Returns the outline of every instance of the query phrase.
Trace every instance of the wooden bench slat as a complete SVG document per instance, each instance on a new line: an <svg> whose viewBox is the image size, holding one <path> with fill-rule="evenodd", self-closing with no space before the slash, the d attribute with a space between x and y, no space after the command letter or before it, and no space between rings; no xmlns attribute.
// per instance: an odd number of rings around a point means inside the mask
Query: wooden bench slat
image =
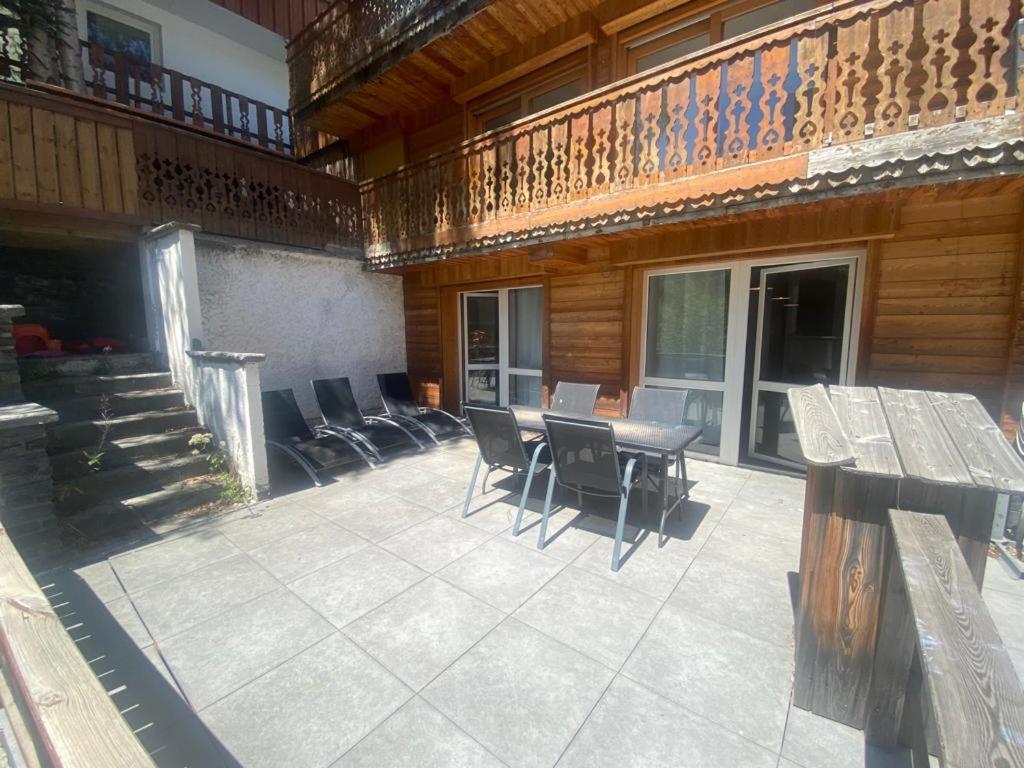
<svg viewBox="0 0 1024 768"><path fill-rule="evenodd" d="M889 518L912 616L915 623L924 684L937 734L941 764L958 768L1024 767L1024 690L945 517L901 510L890 510Z"/></svg>
<svg viewBox="0 0 1024 768"><path fill-rule="evenodd" d="M4 669L12 688L24 705L26 723L33 729L52 766L101 766L112 768L153 768L153 763L80 653L11 542L4 529L0 528L0 652Z"/></svg>
<svg viewBox="0 0 1024 768"><path fill-rule="evenodd" d="M841 426L835 411L823 386L819 384L815 386L790 388L787 393L802 452L807 463L824 466L836 466L853 464L854 460L853 450L848 439Z"/></svg>
<svg viewBox="0 0 1024 768"><path fill-rule="evenodd" d="M903 472L877 390L869 387L830 386L828 394L843 430L850 441L856 463L845 470L859 474L896 478L905 477Z"/></svg>
<svg viewBox="0 0 1024 768"><path fill-rule="evenodd" d="M1024 464L976 397L970 394L958 393L929 392L928 396L975 482L979 486L1010 493L1024 493Z"/></svg>
<svg viewBox="0 0 1024 768"><path fill-rule="evenodd" d="M924 481L945 485L975 486L972 476L929 399L927 392L916 390L899 390L879 387L880 399L906 476Z"/></svg>

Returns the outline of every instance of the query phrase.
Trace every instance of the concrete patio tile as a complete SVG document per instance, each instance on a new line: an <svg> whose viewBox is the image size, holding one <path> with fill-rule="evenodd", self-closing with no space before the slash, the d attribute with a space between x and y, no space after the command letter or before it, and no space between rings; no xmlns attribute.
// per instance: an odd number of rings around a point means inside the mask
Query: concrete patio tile
<svg viewBox="0 0 1024 768"><path fill-rule="evenodd" d="M788 543L794 543L799 546L802 534L803 514L801 509L794 509L787 505L774 505L760 498L756 492L745 489L731 504L716 530L723 532L735 532L756 530L760 536L780 539Z"/></svg>
<svg viewBox="0 0 1024 768"><path fill-rule="evenodd" d="M205 529L198 532L164 541L137 549L110 559L110 563L127 592L135 592L238 554L240 550L216 530Z"/></svg>
<svg viewBox="0 0 1024 768"><path fill-rule="evenodd" d="M642 766L646 768L724 768L776 768L777 755L698 716L620 675L613 682L558 763L559 768L621 768L625 766Z"/></svg>
<svg viewBox="0 0 1024 768"><path fill-rule="evenodd" d="M1024 650L1024 622L1020 621L1022 601L1021 596L1008 592L986 589L983 593L983 599L991 615L1002 640L1006 646Z"/></svg>
<svg viewBox="0 0 1024 768"><path fill-rule="evenodd" d="M439 512L464 503L465 498L468 487L468 477L464 480L456 480L429 473L429 478L414 484L404 485L395 489L395 496L426 506Z"/></svg>
<svg viewBox="0 0 1024 768"><path fill-rule="evenodd" d="M245 555L237 555L132 595L133 603L155 639L162 640L172 635L186 630L235 606L249 601L274 589L278 584L270 575Z"/></svg>
<svg viewBox="0 0 1024 768"><path fill-rule="evenodd" d="M761 535L758 528L718 527L710 536L701 551L701 556L712 556L730 560L770 574L786 574L790 572L797 573L799 568L800 542Z"/></svg>
<svg viewBox="0 0 1024 768"><path fill-rule="evenodd" d="M983 592L996 591L1009 593L1024 598L1024 581L1011 572L1010 567L1001 559L989 559L987 564L984 581Z"/></svg>
<svg viewBox="0 0 1024 768"><path fill-rule="evenodd" d="M446 510L445 515L493 534L499 534L510 529L514 522L517 511L519 498L517 494L510 493L504 490L492 490L487 495L475 495L470 504L468 515L463 518L462 513L464 506L464 500Z"/></svg>
<svg viewBox="0 0 1024 768"><path fill-rule="evenodd" d="M540 631L613 668L618 668L629 656L661 605L659 601L569 565L514 613L514 617Z"/></svg>
<svg viewBox="0 0 1024 768"><path fill-rule="evenodd" d="M553 765L604 691L613 674L611 670L512 618L506 620L425 689L424 698L495 755L510 765L525 767Z"/></svg>
<svg viewBox="0 0 1024 768"><path fill-rule="evenodd" d="M329 765L412 697L411 691L340 633L336 633L289 660L205 710L203 719L236 760L247 768L281 768L285 766L316 768Z"/></svg>
<svg viewBox="0 0 1024 768"><path fill-rule="evenodd" d="M780 750L792 681L792 652L666 604L622 669L624 674L684 706L773 751Z"/></svg>
<svg viewBox="0 0 1024 768"><path fill-rule="evenodd" d="M658 533L656 529L642 531L635 546L624 539L619 572L612 572L611 565L614 542L612 538L602 537L597 540L573 561L574 566L661 600L667 598L697 554L699 547L678 539L668 539L662 548L658 546Z"/></svg>
<svg viewBox="0 0 1024 768"><path fill-rule="evenodd" d="M305 507L282 500L277 499L269 502L255 505L232 514L226 521L218 525L218 530L242 550L248 551L278 541L292 533L315 526L323 522L322 518Z"/></svg>
<svg viewBox="0 0 1024 768"><path fill-rule="evenodd" d="M687 572L669 599L670 604L785 648L792 648L794 623L789 581L786 573L780 569L769 571L715 553L702 552Z"/></svg>
<svg viewBox="0 0 1024 768"><path fill-rule="evenodd" d="M416 524L435 516L436 511L394 496L388 496L379 501L360 501L337 505L323 512L323 516L341 525L351 531L373 542L379 542Z"/></svg>
<svg viewBox="0 0 1024 768"><path fill-rule="evenodd" d="M380 546L425 570L432 572L437 571L490 538L490 534L473 527L444 516L437 516L411 527L381 542Z"/></svg>
<svg viewBox="0 0 1024 768"><path fill-rule="evenodd" d="M368 545L368 541L334 523L324 522L314 527L304 529L281 540L252 551L250 555L280 581L289 582L338 560Z"/></svg>
<svg viewBox="0 0 1024 768"><path fill-rule="evenodd" d="M378 727L334 764L331 768L421 768L428 766L459 768L501 768L505 765L440 713L417 696Z"/></svg>
<svg viewBox="0 0 1024 768"><path fill-rule="evenodd" d="M291 583L288 587L310 606L338 627L346 625L427 577L427 573L407 562L375 546L368 546L345 558Z"/></svg>
<svg viewBox="0 0 1024 768"><path fill-rule="evenodd" d="M353 640L414 690L420 690L503 619L505 614L438 579L431 577L346 626L343 631Z"/></svg>
<svg viewBox="0 0 1024 768"><path fill-rule="evenodd" d="M887 750L865 743L864 732L795 707L790 707L782 750L783 758L805 768L910 768L909 751L904 748Z"/></svg>
<svg viewBox="0 0 1024 768"><path fill-rule="evenodd" d="M591 515L581 514L577 509L565 508L552 513L549 518L545 547L541 551L545 554L567 563L572 561L602 536L612 535L608 531L614 531L614 522ZM524 515L519 535L513 536L511 530L504 531L501 536L520 545L536 549L537 547L541 514L527 510Z"/></svg>
<svg viewBox="0 0 1024 768"><path fill-rule="evenodd" d="M468 484L476 458L476 453L470 453L463 451L447 451L439 452L435 451L415 465L420 469L440 475L450 479L461 481ZM508 476L508 472L494 471L491 478L496 480Z"/></svg>
<svg viewBox="0 0 1024 768"><path fill-rule="evenodd" d="M329 519L333 519L337 511L343 512L353 506L382 501L391 495L389 491L377 484L367 482L336 487L332 486L326 486L315 496L303 499L297 499L296 503Z"/></svg>
<svg viewBox="0 0 1024 768"><path fill-rule="evenodd" d="M137 647L144 648L152 644L153 639L132 603L130 597L123 596L109 602L105 606L113 618Z"/></svg>
<svg viewBox="0 0 1024 768"><path fill-rule="evenodd" d="M174 679L167 666L156 645L151 645L141 650L142 654L153 669L158 672L170 688L178 695L185 699L177 683Z"/></svg>
<svg viewBox="0 0 1024 768"><path fill-rule="evenodd" d="M74 573L84 582L100 601L105 603L126 594L122 585L108 560L101 560L94 563L74 569Z"/></svg>
<svg viewBox="0 0 1024 768"><path fill-rule="evenodd" d="M1024 682L1024 650L1018 649L1011 647L1007 647L1007 650L1019 678Z"/></svg>
<svg viewBox="0 0 1024 768"><path fill-rule="evenodd" d="M283 588L232 609L204 623L161 643L160 650L193 707L201 710L287 659L336 631L332 625L294 595Z"/></svg>
<svg viewBox="0 0 1024 768"><path fill-rule="evenodd" d="M494 538L463 556L438 572L438 576L506 613L514 611L564 567L564 563L501 538Z"/></svg>

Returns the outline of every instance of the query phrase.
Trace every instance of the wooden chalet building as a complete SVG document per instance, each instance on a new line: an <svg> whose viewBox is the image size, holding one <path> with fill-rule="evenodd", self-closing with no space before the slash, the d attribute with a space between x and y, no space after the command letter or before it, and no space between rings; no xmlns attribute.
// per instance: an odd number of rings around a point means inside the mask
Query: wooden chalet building
<svg viewBox="0 0 1024 768"><path fill-rule="evenodd" d="M706 425L701 451L731 463L751 457L788 464L799 458L784 396L787 386L817 381L974 392L1012 430L1024 392L1024 327L1017 322L1021 303L1024 145L1019 99L1022 62L1019 0L567 0L471 0L362 3L339 1L289 42L291 109L303 125L322 132L312 159L343 146L354 155L359 174L367 269L400 273L404 280L408 364L426 400L455 410L461 402L541 402L558 380L599 382L601 412L623 413L635 385L690 389L688 420Z"/></svg>

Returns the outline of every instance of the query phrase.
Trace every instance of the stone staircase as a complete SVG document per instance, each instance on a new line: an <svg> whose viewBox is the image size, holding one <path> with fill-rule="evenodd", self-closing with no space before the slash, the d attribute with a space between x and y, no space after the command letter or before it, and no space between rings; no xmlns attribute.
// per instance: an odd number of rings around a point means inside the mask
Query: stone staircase
<svg viewBox="0 0 1024 768"><path fill-rule="evenodd" d="M174 387L169 372L157 368L151 355L129 354L24 360L19 363L25 397L57 411L59 420L47 428L47 449L51 459L57 512L81 530L111 531L176 515L220 498L222 484L211 474L207 456L193 455L188 440L201 431L195 411L185 405L182 391Z"/></svg>

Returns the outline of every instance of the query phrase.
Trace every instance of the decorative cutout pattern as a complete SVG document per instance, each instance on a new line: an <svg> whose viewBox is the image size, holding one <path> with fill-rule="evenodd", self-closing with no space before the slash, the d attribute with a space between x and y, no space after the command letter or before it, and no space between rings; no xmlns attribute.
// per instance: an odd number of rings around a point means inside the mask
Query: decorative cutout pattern
<svg viewBox="0 0 1024 768"><path fill-rule="evenodd" d="M825 146L1001 114L1017 106L1013 51L1020 0L896 0L855 6L804 23L800 27L661 72L615 92L577 101L561 112L506 131L491 134L362 185L362 202L370 253L397 252L418 247L404 241L414 238L453 243L474 238L474 226L609 194L615 194L765 160L808 152Z"/></svg>

